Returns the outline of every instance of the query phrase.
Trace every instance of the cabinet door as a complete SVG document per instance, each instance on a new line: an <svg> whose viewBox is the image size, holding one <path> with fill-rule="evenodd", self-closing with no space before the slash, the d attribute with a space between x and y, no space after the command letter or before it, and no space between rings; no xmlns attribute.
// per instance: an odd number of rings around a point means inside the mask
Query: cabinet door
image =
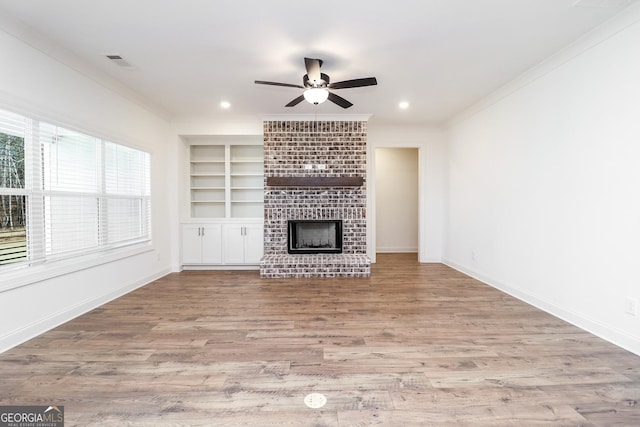
<svg viewBox="0 0 640 427"><path fill-rule="evenodd" d="M182 264L198 264L202 262L202 250L201 227L199 224L182 224Z"/></svg>
<svg viewBox="0 0 640 427"><path fill-rule="evenodd" d="M245 263L250 264L259 264L263 254L264 243L263 232L263 226L260 224L249 224L245 226Z"/></svg>
<svg viewBox="0 0 640 427"><path fill-rule="evenodd" d="M222 228L220 224L207 224L201 226L202 230L201 234L202 244L202 264L220 264L222 261Z"/></svg>
<svg viewBox="0 0 640 427"><path fill-rule="evenodd" d="M223 260L225 264L244 264L244 225L226 224L223 227L224 255Z"/></svg>

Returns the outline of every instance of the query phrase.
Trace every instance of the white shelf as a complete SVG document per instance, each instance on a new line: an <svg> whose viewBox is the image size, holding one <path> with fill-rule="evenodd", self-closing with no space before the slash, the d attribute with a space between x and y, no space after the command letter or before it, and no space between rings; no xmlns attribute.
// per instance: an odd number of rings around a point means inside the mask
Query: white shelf
<svg viewBox="0 0 640 427"><path fill-rule="evenodd" d="M191 190L225 190L225 187L191 187Z"/></svg>
<svg viewBox="0 0 640 427"><path fill-rule="evenodd" d="M201 173L192 173L191 176L225 176L228 174L219 172L211 173L207 173L203 172Z"/></svg>
<svg viewBox="0 0 640 427"><path fill-rule="evenodd" d="M263 160L263 147L261 142L248 143L232 143L192 144L190 148L189 171L191 196L190 200L191 208L191 218L196 219L202 219L263 218L263 212L264 183Z"/></svg>
<svg viewBox="0 0 640 427"><path fill-rule="evenodd" d="M193 165L209 164L212 165L223 165L227 162L225 160L211 159L209 160L190 160L190 163Z"/></svg>

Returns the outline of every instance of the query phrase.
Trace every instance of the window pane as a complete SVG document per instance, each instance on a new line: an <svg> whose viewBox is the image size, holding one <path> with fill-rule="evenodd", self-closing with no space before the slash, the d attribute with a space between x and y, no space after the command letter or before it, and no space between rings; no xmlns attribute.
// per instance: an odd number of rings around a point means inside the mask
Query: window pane
<svg viewBox="0 0 640 427"><path fill-rule="evenodd" d="M135 149L105 141L105 186L107 194L132 195L149 195L148 179L149 169L149 154Z"/></svg>
<svg viewBox="0 0 640 427"><path fill-rule="evenodd" d="M46 251L47 255L56 255L62 253L96 248L98 244L98 232L99 226L98 221L99 203L97 197L71 197L53 196L55 197L44 197Z"/></svg>
<svg viewBox="0 0 640 427"><path fill-rule="evenodd" d="M107 214L108 230L107 241L110 243L122 242L128 240L139 239L145 236L146 231L144 214L142 207L143 200L139 199L107 199Z"/></svg>
<svg viewBox="0 0 640 427"><path fill-rule="evenodd" d="M0 195L0 265L23 261L27 260L26 231L26 196L6 195Z"/></svg>
<svg viewBox="0 0 640 427"><path fill-rule="evenodd" d="M42 144L43 160L43 177L45 190L81 192L94 193L98 191L100 170L98 166L100 139L51 125L42 122L40 129L40 140Z"/></svg>
<svg viewBox="0 0 640 427"><path fill-rule="evenodd" d="M24 138L19 136L9 134L0 132L0 188L25 188L25 179L24 142Z"/></svg>

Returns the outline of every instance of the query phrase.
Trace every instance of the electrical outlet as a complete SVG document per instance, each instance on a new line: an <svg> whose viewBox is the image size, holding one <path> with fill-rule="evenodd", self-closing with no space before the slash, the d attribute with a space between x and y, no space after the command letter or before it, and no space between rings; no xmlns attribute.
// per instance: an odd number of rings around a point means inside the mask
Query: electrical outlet
<svg viewBox="0 0 640 427"><path fill-rule="evenodd" d="M634 298L629 297L625 297L625 310L626 314L628 314L632 316L637 316L638 312L638 300Z"/></svg>
<svg viewBox="0 0 640 427"><path fill-rule="evenodd" d="M472 250L471 253L471 260L475 262L476 260L476 254L475 250Z"/></svg>

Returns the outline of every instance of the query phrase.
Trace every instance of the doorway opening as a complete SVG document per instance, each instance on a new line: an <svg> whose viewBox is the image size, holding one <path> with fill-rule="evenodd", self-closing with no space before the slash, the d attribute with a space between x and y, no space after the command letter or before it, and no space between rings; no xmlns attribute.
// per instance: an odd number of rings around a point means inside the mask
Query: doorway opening
<svg viewBox="0 0 640 427"><path fill-rule="evenodd" d="M412 253L419 254L419 148L377 148L375 158L375 192L376 230L375 237L376 253Z"/></svg>

